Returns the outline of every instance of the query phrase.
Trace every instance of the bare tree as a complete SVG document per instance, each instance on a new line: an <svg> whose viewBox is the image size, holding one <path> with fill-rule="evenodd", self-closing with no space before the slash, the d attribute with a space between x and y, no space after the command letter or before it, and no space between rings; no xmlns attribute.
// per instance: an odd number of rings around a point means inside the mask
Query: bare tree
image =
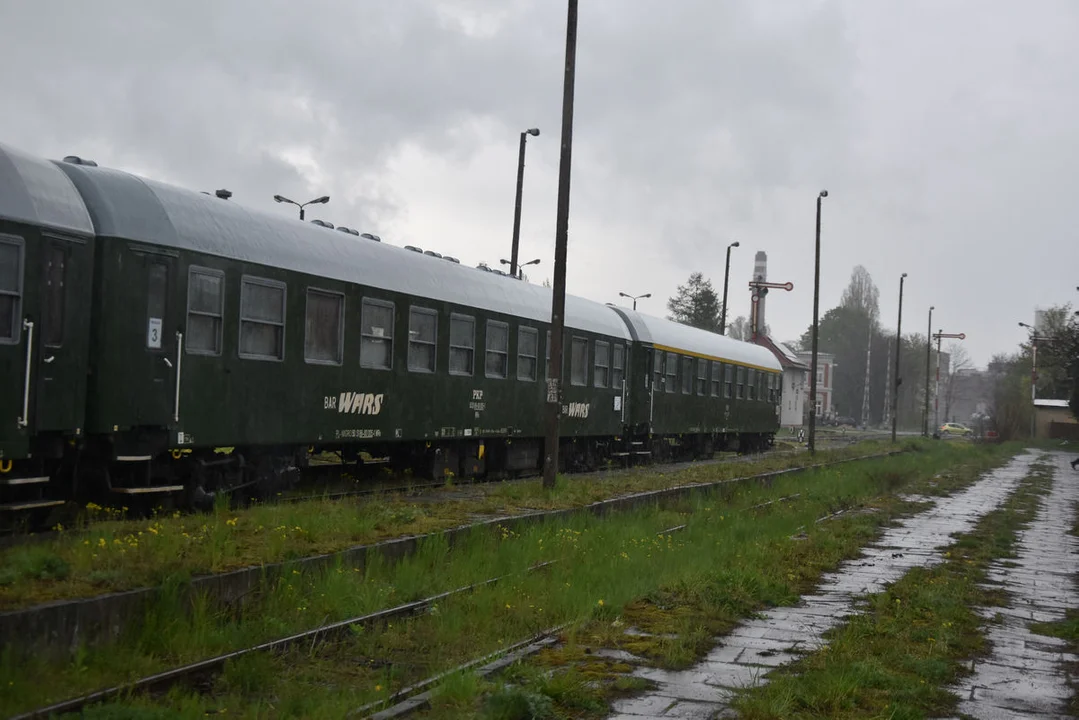
<svg viewBox="0 0 1079 720"><path fill-rule="evenodd" d="M737 340L746 340L750 339L750 334L751 330L746 316L739 316L730 322L726 332L727 336Z"/></svg>
<svg viewBox="0 0 1079 720"><path fill-rule="evenodd" d="M961 344L952 342L948 347L947 352L950 358L948 375L945 380L944 393L944 419L948 421L952 405L956 398L957 380L958 374L972 367L972 363L968 353Z"/></svg>

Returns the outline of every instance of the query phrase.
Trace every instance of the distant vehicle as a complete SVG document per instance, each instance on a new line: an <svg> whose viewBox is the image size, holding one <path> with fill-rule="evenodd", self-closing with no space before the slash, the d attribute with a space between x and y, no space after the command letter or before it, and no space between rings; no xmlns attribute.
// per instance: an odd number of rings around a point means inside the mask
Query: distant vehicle
<svg viewBox="0 0 1079 720"><path fill-rule="evenodd" d="M940 433L942 436L955 435L960 435L964 436L972 434L972 430L967 426L957 423L946 423L940 426Z"/></svg>
<svg viewBox="0 0 1079 720"><path fill-rule="evenodd" d="M853 418L846 416L839 416L834 419L834 425L839 426L857 426L857 422Z"/></svg>

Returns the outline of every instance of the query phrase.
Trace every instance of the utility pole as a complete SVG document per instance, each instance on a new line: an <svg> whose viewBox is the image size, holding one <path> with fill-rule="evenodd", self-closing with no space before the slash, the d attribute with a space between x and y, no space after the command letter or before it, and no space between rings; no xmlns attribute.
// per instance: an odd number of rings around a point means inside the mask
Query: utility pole
<svg viewBox="0 0 1079 720"><path fill-rule="evenodd" d="M740 246L740 241L735 241L728 245L726 251L726 262L724 280L723 303L721 313L721 321L719 334L725 335L727 312L728 290L731 250L732 248Z"/></svg>
<svg viewBox="0 0 1079 720"><path fill-rule="evenodd" d="M965 339L965 333L952 334L946 333L939 329L937 334L933 335L933 339L937 340L937 354L936 377L934 392L934 404L935 426L939 432L939 400L940 368L941 344L942 338L951 338L961 340Z"/></svg>
<svg viewBox="0 0 1079 720"><path fill-rule="evenodd" d="M816 201L816 227L814 281L813 320L811 366L809 431L808 438L808 449L810 456L815 455L816 398L818 362L819 320L819 291L820 257L821 205L822 199L828 196L827 190L821 190Z"/></svg>
<svg viewBox="0 0 1079 720"><path fill-rule="evenodd" d="M519 156L516 190L515 209L511 249L510 270L510 275L517 277L517 269L522 202L523 184L525 161L526 143L528 135L539 136L540 132L538 128L531 128L520 133Z"/></svg>
<svg viewBox="0 0 1079 720"><path fill-rule="evenodd" d="M873 335L873 319L870 318L866 359L866 367L864 383L862 408L861 413L861 425L868 428L869 422L870 401L871 359L871 354Z"/></svg>
<svg viewBox="0 0 1079 720"><path fill-rule="evenodd" d="M891 388L891 378L892 366L890 362L886 362L886 375L885 392L884 409L882 421L885 426L891 424L891 400L890 396ZM886 346L887 351L886 356L890 354L891 344L891 340L888 340Z"/></svg>
<svg viewBox="0 0 1079 720"><path fill-rule="evenodd" d="M558 194L557 200L555 257L551 321L551 363L546 395L547 415L543 486L549 490L556 485L559 451L559 430L561 407L561 387L563 360L563 343L570 192L575 72L578 8L578 0L568 0L566 48Z"/></svg>
<svg viewBox="0 0 1079 720"><path fill-rule="evenodd" d="M900 376L901 334L902 306L903 300L903 289L905 277L907 277L907 273L902 273L900 281L899 306L897 325L897 340L895 362L895 374L893 396L893 408L891 442L896 443L898 411L898 396L899 386L902 381Z"/></svg>
<svg viewBox="0 0 1079 720"><path fill-rule="evenodd" d="M929 309L928 320L927 341L926 362L925 389L923 419L924 426L923 431L923 436L929 438L929 392L932 334L931 328L932 324L932 314L935 307L931 306Z"/></svg>

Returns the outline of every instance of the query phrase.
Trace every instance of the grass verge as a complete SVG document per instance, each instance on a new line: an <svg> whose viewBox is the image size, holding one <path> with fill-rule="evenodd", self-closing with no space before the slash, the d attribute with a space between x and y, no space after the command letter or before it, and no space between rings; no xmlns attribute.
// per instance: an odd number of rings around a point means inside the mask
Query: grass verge
<svg viewBox="0 0 1079 720"><path fill-rule="evenodd" d="M1052 467L1038 462L1007 501L985 517L944 552L944 562L934 568L914 568L884 592L867 597L864 611L842 626L826 633L828 646L770 674L768 684L742 692L732 704L746 720L877 717L901 718L938 717L954 714L958 699L947 689L970 671L969 660L984 652L983 619L976 608L1004 605L1004 593L984 586L991 562L1013 556L1018 532L1033 520L1052 482Z"/></svg>
<svg viewBox="0 0 1079 720"><path fill-rule="evenodd" d="M534 525L520 535L478 533L450 551L432 539L419 553L392 567L370 566L364 574L342 567L280 580L251 599L239 613L197 604L192 614L163 603L139 631L108 647L78 653L72 663L60 664L5 653L0 660L0 671L11 685L0 688L0 707L18 711L327 622L342 619L555 559L559 564L452 600L415 620L368 628L344 639L274 657L258 656L231 665L209 695L175 695L167 704L171 711L199 713L226 707L257 715L261 711L303 716L331 716L382 697L390 691L562 622L593 617L600 627L612 625L637 598L694 581L704 568L724 568L711 573L716 585L728 587L728 572L738 575L732 591L747 596L732 607L743 613L762 603L792 601L810 579L811 572L855 551L899 505L880 498L900 489L944 493L1007 457L1005 450L936 446L932 450L900 457L856 463L778 479L771 485L724 486L676 507ZM821 530L812 520L840 509L884 506L889 512L848 516ZM748 512L731 512L795 493L798 498ZM689 522L685 532L658 538L659 529ZM805 526L809 541L794 542L789 537ZM813 561L810 546L826 556ZM963 471L947 470L963 462Z"/></svg>
<svg viewBox="0 0 1079 720"><path fill-rule="evenodd" d="M667 473L660 467L582 478L560 477L555 489L545 491L540 480L454 486L428 492L420 500L394 495L262 505L232 512L223 501L209 514L156 516L147 521L115 520L116 512L90 504L78 528L63 530L48 541L0 550L0 612L50 601L85 597L184 580L195 576L328 553L392 538L431 533L484 519L533 511L571 508L618 496L686 484L712 482L804 465L807 456L769 457L758 461L699 465ZM875 441L856 446L819 452L817 462L854 457L892 447Z"/></svg>

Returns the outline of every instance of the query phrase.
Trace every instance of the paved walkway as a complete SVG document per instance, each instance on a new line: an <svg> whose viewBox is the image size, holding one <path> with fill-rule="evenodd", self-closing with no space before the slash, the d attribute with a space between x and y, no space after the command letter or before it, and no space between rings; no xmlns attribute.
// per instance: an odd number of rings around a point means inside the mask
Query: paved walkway
<svg viewBox="0 0 1079 720"><path fill-rule="evenodd" d="M1055 475L1053 488L1033 523L1021 534L1017 557L1010 560L1016 567L1006 567L999 562L992 568L989 579L997 586L1002 585L1015 599L1007 609L989 608L983 613L988 619L1000 613L1003 623L988 626L987 639L992 651L988 659L974 663L974 674L963 681L955 691L962 699L957 711L984 720L1007 720L1023 718L1067 718L1066 704L1072 693L1062 664L1079 662L1079 657L1066 652L1064 641L1033 633L1027 628L1030 623L1064 620L1066 608L1079 607L1075 581L1079 568L1079 539L1068 534L1075 520L1075 505L1079 500L1079 473L1073 472L1067 463L1075 457L1053 452Z"/></svg>
<svg viewBox="0 0 1079 720"><path fill-rule="evenodd" d="M860 595L880 592L915 566L932 566L942 561L941 551L953 542L950 534L969 531L982 517L1000 505L1011 494L1029 470L1037 455L1025 454L1012 459L1007 465L989 473L969 488L948 498L923 498L936 504L931 508L888 530L877 544L867 547L859 559L843 563L837 571L824 576L818 594L804 597L798 606L774 609L737 627L697 666L687 671L673 672L652 668L638 668L633 674L658 682L656 691L615 703L613 719L638 720L642 718L725 718L738 716L727 705L735 690L768 682L763 676L773 668L793 661L798 654L823 647L822 633L839 624L854 611L854 600Z"/></svg>

